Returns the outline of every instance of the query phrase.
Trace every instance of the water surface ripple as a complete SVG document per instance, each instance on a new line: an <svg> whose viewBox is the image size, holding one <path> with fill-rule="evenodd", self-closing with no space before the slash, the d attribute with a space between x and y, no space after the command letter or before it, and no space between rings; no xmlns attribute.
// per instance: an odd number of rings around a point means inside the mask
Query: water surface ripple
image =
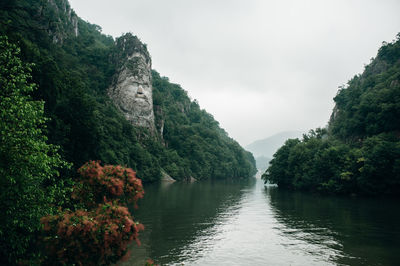
<svg viewBox="0 0 400 266"><path fill-rule="evenodd" d="M148 257L162 265L399 265L400 257L400 210L397 200L365 199L342 197L331 197L282 191L274 187L266 187L259 178L242 181L220 181L186 184L178 183L146 186L146 196L139 205L139 210L134 210L135 218L144 224L146 228L140 237L143 244L139 247L132 245L132 257L122 265L142 265Z"/></svg>

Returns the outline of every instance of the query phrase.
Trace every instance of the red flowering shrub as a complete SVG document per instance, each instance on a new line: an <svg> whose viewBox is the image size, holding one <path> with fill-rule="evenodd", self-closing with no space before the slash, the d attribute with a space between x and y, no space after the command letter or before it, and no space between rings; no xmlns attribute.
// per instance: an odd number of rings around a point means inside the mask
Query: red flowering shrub
<svg viewBox="0 0 400 266"><path fill-rule="evenodd" d="M90 161L82 166L78 171L82 177L82 182L86 188L91 190L95 198L95 202L101 202L105 196L108 199L122 199L123 201L136 204L137 200L143 197L144 193L141 180L136 177L136 173L130 168L125 168L121 166L106 165L103 168L98 161ZM87 191L83 192L87 194Z"/></svg>
<svg viewBox="0 0 400 266"><path fill-rule="evenodd" d="M103 167L97 162L92 161L87 163L78 170L82 178L81 182L83 186L77 187L77 192L72 196L76 198L82 196L82 201L87 202L86 206L89 210L79 210L73 211L67 210L58 215L45 216L41 220L43 227L44 234L43 238L47 253L47 263L52 264L107 265L116 262L123 257L127 257L127 247L134 239L139 246L138 232L144 229L143 225L135 222L126 206L120 206L132 201L136 206L136 201L144 195L141 179L136 178L135 173L132 169L116 166L107 165ZM88 202L90 198L94 198L95 202ZM84 195L92 195L87 197Z"/></svg>
<svg viewBox="0 0 400 266"><path fill-rule="evenodd" d="M90 211L77 210L76 212L67 211L59 215L42 217L41 221L44 226L46 249L49 254L49 260L53 262L59 262L63 264L94 265L98 265L114 263L126 254L128 244L134 239L139 245L138 232L144 229L142 225L134 222L132 217L126 207L119 206L114 203L108 203L104 204L100 204L97 208Z"/></svg>
<svg viewBox="0 0 400 266"><path fill-rule="evenodd" d="M148 259L145 264L145 266L158 266L158 264L155 264L155 263L152 259Z"/></svg>

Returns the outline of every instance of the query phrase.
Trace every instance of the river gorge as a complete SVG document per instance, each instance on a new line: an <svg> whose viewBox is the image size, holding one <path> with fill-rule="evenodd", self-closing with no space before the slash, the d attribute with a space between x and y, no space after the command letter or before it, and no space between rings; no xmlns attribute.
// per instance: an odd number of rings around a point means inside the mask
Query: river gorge
<svg viewBox="0 0 400 266"><path fill-rule="evenodd" d="M142 244L139 248L135 243L131 248L132 256L124 265L142 265L145 260L149 258L162 265L396 265L400 260L400 233L399 228L400 218L398 201L389 199L374 199L351 197L311 195L297 192L283 191L273 186L265 186L259 177L238 181L216 181L185 183L164 183L145 186L146 194L139 204L139 209L133 210L136 219L145 225L145 231L141 232L140 237Z"/></svg>

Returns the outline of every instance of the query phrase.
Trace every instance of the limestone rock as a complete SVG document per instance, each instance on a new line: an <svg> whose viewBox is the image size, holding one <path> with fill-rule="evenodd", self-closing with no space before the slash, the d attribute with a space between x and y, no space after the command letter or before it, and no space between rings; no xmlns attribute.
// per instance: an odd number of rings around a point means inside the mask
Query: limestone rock
<svg viewBox="0 0 400 266"><path fill-rule="evenodd" d="M175 182L176 180L171 177L171 176L162 169L161 170L161 181L166 182Z"/></svg>
<svg viewBox="0 0 400 266"><path fill-rule="evenodd" d="M39 20L43 27L47 32L52 39L53 43L63 44L64 40L71 36L77 37L79 33L78 26L78 17L72 9L68 1L68 0L49 0L41 2L42 4L37 12Z"/></svg>
<svg viewBox="0 0 400 266"><path fill-rule="evenodd" d="M108 90L108 94L118 109L120 109L128 121L130 121L133 125L143 127L149 129L153 134L155 130L152 91L151 66L151 59L146 47L136 36L129 33L124 35L116 40L116 50L112 60L116 66L117 70L112 83Z"/></svg>

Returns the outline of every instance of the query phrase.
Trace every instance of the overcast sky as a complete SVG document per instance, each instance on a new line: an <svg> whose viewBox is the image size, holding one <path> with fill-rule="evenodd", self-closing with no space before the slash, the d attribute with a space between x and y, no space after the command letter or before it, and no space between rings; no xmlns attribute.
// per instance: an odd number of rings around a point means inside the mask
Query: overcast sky
<svg viewBox="0 0 400 266"><path fill-rule="evenodd" d="M132 32L147 44L152 58L153 68L188 91L190 97L199 101L200 105L215 117L230 136L244 145L282 131L293 130L307 131L312 128L321 127L326 125L333 107L333 99L339 86L345 84L354 75L362 72L363 68L376 53L383 41L391 42L400 30L400 0L309 0L305 1L273 0L76 0L70 0L71 6L81 18L102 27L104 33L117 37L126 32Z"/></svg>

